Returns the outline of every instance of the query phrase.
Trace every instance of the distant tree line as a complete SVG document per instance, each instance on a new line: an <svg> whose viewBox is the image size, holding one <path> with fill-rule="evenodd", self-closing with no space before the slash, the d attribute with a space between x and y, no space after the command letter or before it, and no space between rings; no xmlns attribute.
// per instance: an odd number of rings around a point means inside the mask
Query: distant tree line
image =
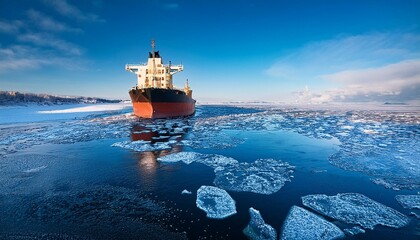
<svg viewBox="0 0 420 240"><path fill-rule="evenodd" d="M110 100L101 98L87 97L63 96L57 96L45 94L24 93L13 91L0 91L0 105L23 105L28 104L51 105L69 104L88 103L116 103L122 100Z"/></svg>

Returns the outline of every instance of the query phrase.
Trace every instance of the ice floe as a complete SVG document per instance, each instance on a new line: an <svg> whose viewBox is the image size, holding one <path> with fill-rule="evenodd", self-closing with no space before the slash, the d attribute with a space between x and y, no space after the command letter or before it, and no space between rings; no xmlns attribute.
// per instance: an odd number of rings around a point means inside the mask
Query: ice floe
<svg viewBox="0 0 420 240"><path fill-rule="evenodd" d="M330 110L300 110L266 106L258 109L260 112L232 114L198 119L193 124L191 139L184 143L193 148L221 148L234 147L244 140L231 135L226 135L226 130L253 131L272 131L278 130L295 132L313 138L326 139L337 138L340 142L340 150L329 158L330 163L345 170L358 171L371 176L374 183L393 189L415 189L420 187L420 150L417 146L420 139L416 132L420 121L417 112L356 111Z"/></svg>
<svg viewBox="0 0 420 240"><path fill-rule="evenodd" d="M289 240L312 239L317 239L321 240L334 239L344 238L344 234L338 227L319 216L304 209L300 207L296 206L292 206L284 223L282 228L282 232L280 238L282 240Z"/></svg>
<svg viewBox="0 0 420 240"><path fill-rule="evenodd" d="M62 122L47 122L33 123L5 126L2 127L0 133L0 156L5 156L31 147L35 145L39 145L48 143L57 144L65 144L90 141L98 139L111 138L119 138L129 136L131 125L135 122L135 118L129 114L120 114L117 115L97 117L75 120L69 120Z"/></svg>
<svg viewBox="0 0 420 240"><path fill-rule="evenodd" d="M395 228L399 228L405 226L409 223L409 219L404 215L397 211L373 200L359 193L346 193L342 194L338 194L334 196L329 196L322 194L303 196L302 201L304 205L322 214L349 224L357 224L364 228L372 229L377 225L381 225Z"/></svg>
<svg viewBox="0 0 420 240"><path fill-rule="evenodd" d="M328 158L330 163L345 170L361 172L371 177L374 183L393 189L415 189L420 188L420 148L418 148L419 136L418 131L420 120L418 113L414 111L374 111L318 110L289 108L276 106L229 107L223 106L199 106L200 116L189 118L147 120L138 118L129 113L122 114L118 112L94 115L76 120L67 119L63 122L40 122L31 124L2 126L0 133L0 157L37 145L48 143L58 144L83 142L100 139L140 137L132 140L151 140L151 145L131 146L139 151L151 151L170 148L174 144L187 146L194 149L217 149L232 148L246 141L233 131L289 131L304 135L308 137L320 139L329 139L334 138L340 142L339 151ZM156 142L170 142L165 144L152 145Z"/></svg>
<svg viewBox="0 0 420 240"><path fill-rule="evenodd" d="M348 235L355 235L365 233L365 230L362 228L358 226L353 227L348 229L344 229L344 232Z"/></svg>
<svg viewBox="0 0 420 240"><path fill-rule="evenodd" d="M169 163L174 162L184 162L185 164L189 164L193 162L201 163L213 168L216 176L214 182L215 185L226 190L241 192L252 192L262 194L271 194L280 190L286 182L291 180L294 167L285 162L273 159L259 159L252 163L240 163L235 159L221 155L213 154L205 154L194 152L180 152L160 157L156 160Z"/></svg>
<svg viewBox="0 0 420 240"><path fill-rule="evenodd" d="M40 171L48 167L45 165L42 166L33 168L23 171L26 173L35 173Z"/></svg>
<svg viewBox="0 0 420 240"><path fill-rule="evenodd" d="M171 149L171 146L169 142L157 142L153 143L153 144L147 141L143 141L139 140L141 141L128 141L118 142L111 145L113 147L119 147L132 150L139 152L154 151L164 150L167 149Z"/></svg>
<svg viewBox="0 0 420 240"><path fill-rule="evenodd" d="M201 186L197 191L197 196L196 203L197 207L201 209L206 212L208 218L221 219L228 217L236 213L236 203L226 191L222 189L216 187L210 186Z"/></svg>
<svg viewBox="0 0 420 240"><path fill-rule="evenodd" d="M399 204L403 206L404 208L413 209L420 209L420 195L398 195L395 197Z"/></svg>
<svg viewBox="0 0 420 240"><path fill-rule="evenodd" d="M189 164L193 162L201 163L202 164L206 165L215 169L220 169L225 167L225 166L237 164L239 162L238 161L232 158L221 155L213 154L205 154L194 152L178 152L180 153L176 153L157 158L158 161L169 163L174 162L184 162L185 164Z"/></svg>
<svg viewBox="0 0 420 240"><path fill-rule="evenodd" d="M265 223L259 211L251 207L249 210L250 216L250 221L246 228L243 231L246 236L250 239L253 240L276 240L277 238L277 234L274 228L271 226Z"/></svg>
<svg viewBox="0 0 420 240"><path fill-rule="evenodd" d="M182 194L192 194L192 192L187 190L188 189L184 189L181 193Z"/></svg>
<svg viewBox="0 0 420 240"><path fill-rule="evenodd" d="M215 185L227 190L234 191L252 192L262 194L271 194L277 192L284 186L285 182L290 181L291 179L294 167L285 162L273 159L259 159L252 163L244 163L234 164L226 166L222 169L215 169L216 176L214 182Z"/></svg>

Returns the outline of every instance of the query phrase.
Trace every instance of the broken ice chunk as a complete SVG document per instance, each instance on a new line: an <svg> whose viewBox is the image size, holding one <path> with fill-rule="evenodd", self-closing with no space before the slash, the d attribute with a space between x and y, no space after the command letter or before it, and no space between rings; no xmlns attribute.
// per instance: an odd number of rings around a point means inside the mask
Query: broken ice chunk
<svg viewBox="0 0 420 240"><path fill-rule="evenodd" d="M185 164L189 164L198 160L202 158L202 154L194 152L178 152L180 153L176 153L157 158L158 161L170 163L177 162L183 161Z"/></svg>
<svg viewBox="0 0 420 240"><path fill-rule="evenodd" d="M153 144L147 141L143 141L142 140L138 141L128 141L118 142L111 145L113 147L119 147L132 150L139 152L156 151L162 150L171 149L171 147L169 143L165 142L157 142Z"/></svg>
<svg viewBox="0 0 420 240"><path fill-rule="evenodd" d="M282 232L280 238L282 240L289 240L312 239L318 239L323 240L344 238L344 234L338 227L322 218L300 207L296 206L292 206L284 223L282 228Z"/></svg>
<svg viewBox="0 0 420 240"><path fill-rule="evenodd" d="M39 172L44 169L48 167L45 165L42 166L38 167L29 169L24 171L26 173L34 173Z"/></svg>
<svg viewBox="0 0 420 240"><path fill-rule="evenodd" d="M183 194L192 194L192 192L185 189L180 193Z"/></svg>
<svg viewBox="0 0 420 240"><path fill-rule="evenodd" d="M420 195L398 195L395 197L399 204L401 205L405 208L412 209L420 209Z"/></svg>
<svg viewBox="0 0 420 240"><path fill-rule="evenodd" d="M334 196L329 196L322 194L303 196L302 201L304 205L318 212L327 216L347 223L360 225L364 228L373 229L376 225L380 225L397 228L403 227L408 224L409 220L406 216L393 209L386 206L358 193L346 193L342 194L338 194Z"/></svg>
<svg viewBox="0 0 420 240"><path fill-rule="evenodd" d="M185 164L189 164L193 162L196 162L201 163L210 167L219 169L225 167L223 166L236 164L239 162L238 161L232 158L223 156L222 155L212 154L205 154L194 152L180 152L173 154L167 155L163 157L158 158L157 160L163 162L177 162L181 161L185 163Z"/></svg>
<svg viewBox="0 0 420 240"><path fill-rule="evenodd" d="M225 218L232 215L236 213L236 207L235 202L228 193L224 190L216 187L210 186L201 186L197 191L197 196L196 203L197 207L201 209L206 212L208 218L221 219Z"/></svg>
<svg viewBox="0 0 420 240"><path fill-rule="evenodd" d="M411 215L417 218L418 219L420 219L420 214L418 214L415 212L410 212L409 215Z"/></svg>
<svg viewBox="0 0 420 240"><path fill-rule="evenodd" d="M276 232L273 227L265 223L259 211L251 207L249 210L250 216L250 221L246 228L243 231L244 233L249 239L254 240L276 240L277 236Z"/></svg>
<svg viewBox="0 0 420 240"><path fill-rule="evenodd" d="M236 191L252 192L262 194L271 194L277 192L284 186L285 182L290 180L294 167L285 162L279 160L269 159L260 159L252 163L242 163L226 166L224 169L215 169L216 176L214 182L215 185L227 190Z"/></svg>
<svg viewBox="0 0 420 240"><path fill-rule="evenodd" d="M356 227L353 227L349 229L344 229L344 232L349 235L355 235L363 233L365 233L365 230L358 226L354 226Z"/></svg>

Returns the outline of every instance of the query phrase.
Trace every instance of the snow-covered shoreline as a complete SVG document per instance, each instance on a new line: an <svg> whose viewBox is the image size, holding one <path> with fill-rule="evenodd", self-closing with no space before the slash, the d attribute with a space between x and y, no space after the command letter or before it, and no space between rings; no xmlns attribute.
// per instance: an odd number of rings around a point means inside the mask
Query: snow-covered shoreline
<svg viewBox="0 0 420 240"><path fill-rule="evenodd" d="M94 97L72 96L65 96L45 94L25 93L14 91L0 91L0 106L14 106L37 105L55 105L78 104L87 104L110 103L117 103L122 101L120 100L112 100L101 98Z"/></svg>
<svg viewBox="0 0 420 240"><path fill-rule="evenodd" d="M131 103L114 103L108 104L97 103L95 104L76 104L54 105L43 105L33 104L26 106L0 106L0 124L24 123L57 120L65 120L79 118L102 112L121 111L131 107Z"/></svg>

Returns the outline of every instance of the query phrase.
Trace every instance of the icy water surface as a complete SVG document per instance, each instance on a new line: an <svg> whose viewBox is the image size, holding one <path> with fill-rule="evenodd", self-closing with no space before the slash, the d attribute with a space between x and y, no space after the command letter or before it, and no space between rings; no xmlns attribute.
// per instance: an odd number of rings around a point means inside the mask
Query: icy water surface
<svg viewBox="0 0 420 240"><path fill-rule="evenodd" d="M420 179L419 114L416 110L384 111L314 110L265 106L261 107L199 106L194 117L159 120L139 119L131 114L129 109L72 118L55 118L34 122L5 123L0 125L0 239L274 239L300 239L304 236L319 236L323 239L339 238L352 239L420 239L419 204Z"/></svg>

